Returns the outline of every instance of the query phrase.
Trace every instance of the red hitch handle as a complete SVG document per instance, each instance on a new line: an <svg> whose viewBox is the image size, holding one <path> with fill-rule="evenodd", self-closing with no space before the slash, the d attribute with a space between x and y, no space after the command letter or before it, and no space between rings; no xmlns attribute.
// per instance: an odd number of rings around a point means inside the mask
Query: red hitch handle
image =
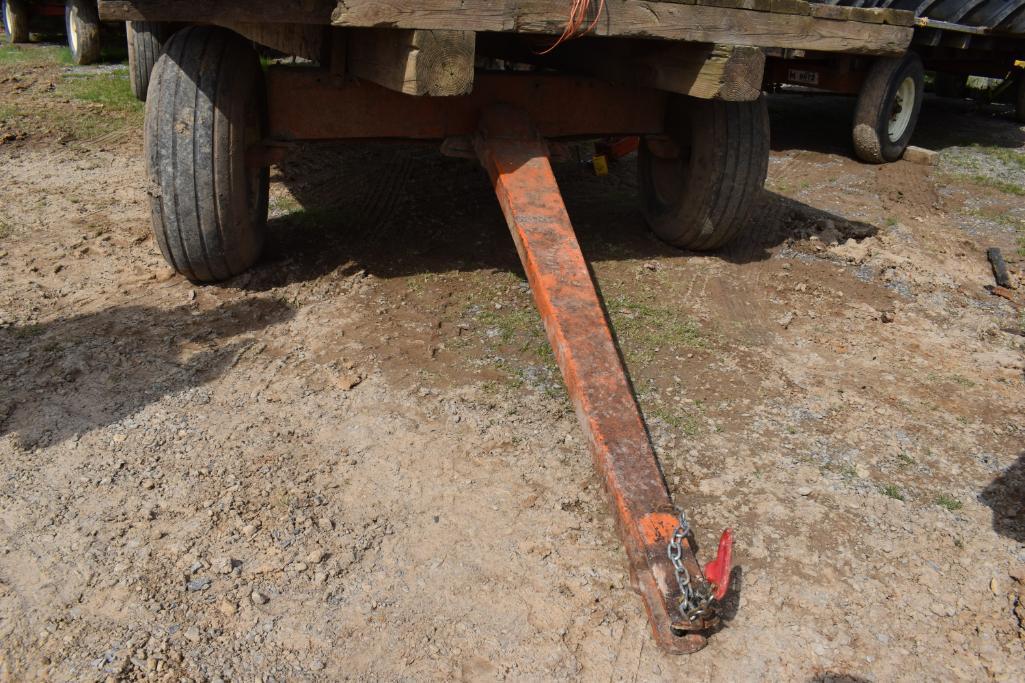
<svg viewBox="0 0 1025 683"><path fill-rule="evenodd" d="M713 587L713 597L717 600L721 600L728 592L732 568L732 558L734 537L732 529L726 529L721 536L715 558L704 567L704 575L706 579Z"/></svg>

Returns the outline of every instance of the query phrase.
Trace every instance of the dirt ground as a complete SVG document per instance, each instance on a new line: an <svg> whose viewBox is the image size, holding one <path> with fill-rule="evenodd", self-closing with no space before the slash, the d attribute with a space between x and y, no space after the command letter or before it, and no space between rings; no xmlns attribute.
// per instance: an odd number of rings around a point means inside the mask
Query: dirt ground
<svg viewBox="0 0 1025 683"><path fill-rule="evenodd" d="M0 48L0 671L4 680L716 680L876 681L1025 678L1025 325L1020 306L991 294L986 248L999 245L1020 278L1025 220L1025 133L1001 106L929 99L915 143L940 152L937 165L864 166L850 159L847 128L852 102L836 97L773 96L774 140L767 188L750 237L726 253L699 256L668 249L646 231L636 203L636 176L629 160L601 179L576 163L559 165L560 182L612 317L670 486L694 521L705 560L721 528L736 529L738 574L722 630L696 656L667 658L653 646L604 497L544 338L502 217L482 171L469 161L442 158L432 146L388 145L305 149L272 172L271 245L258 268L222 286L198 288L165 267L150 236L138 106L129 100L124 67L71 68L52 47Z"/></svg>

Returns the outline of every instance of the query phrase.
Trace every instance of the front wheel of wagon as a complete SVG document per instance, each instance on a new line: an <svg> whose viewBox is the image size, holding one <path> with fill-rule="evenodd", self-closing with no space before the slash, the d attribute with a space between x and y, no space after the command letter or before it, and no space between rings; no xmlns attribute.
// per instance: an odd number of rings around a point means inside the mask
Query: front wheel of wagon
<svg viewBox="0 0 1025 683"><path fill-rule="evenodd" d="M921 60L915 53L907 53L903 58L879 58L873 63L863 84L856 105L853 132L853 142L857 156L863 161L870 163L885 163L900 159L909 143L918 120L924 93L924 72Z"/></svg>
<svg viewBox="0 0 1025 683"><path fill-rule="evenodd" d="M195 282L216 282L242 273L256 261L261 249L267 220L269 177L268 167L247 162L247 151L262 141L266 128L266 99L262 72L255 49L238 35L223 28L204 26L185 28L171 36L153 72L146 104L145 144L151 196L152 228L163 257L173 268Z"/></svg>
<svg viewBox="0 0 1025 683"><path fill-rule="evenodd" d="M29 41L29 9L27 0L2 0L3 25L11 43L24 43Z"/></svg>
<svg viewBox="0 0 1025 683"><path fill-rule="evenodd" d="M130 83L133 93L138 100L145 101L152 71L161 53L166 36L166 24L158 22L128 21L126 27Z"/></svg>
<svg viewBox="0 0 1025 683"><path fill-rule="evenodd" d="M753 102L727 102L677 97L670 102L667 113L666 135L642 139L638 155L640 188L644 214L654 233L663 240L676 247L697 251L713 250L724 246L737 237L750 221L752 210L762 190L767 172L769 152L769 124L764 96Z"/></svg>
<svg viewBox="0 0 1025 683"><path fill-rule="evenodd" d="M100 33L100 22L96 2L92 0L67 0L65 7L65 20L68 43L71 53L73 62L78 65L86 65L94 63L99 59L101 50Z"/></svg>

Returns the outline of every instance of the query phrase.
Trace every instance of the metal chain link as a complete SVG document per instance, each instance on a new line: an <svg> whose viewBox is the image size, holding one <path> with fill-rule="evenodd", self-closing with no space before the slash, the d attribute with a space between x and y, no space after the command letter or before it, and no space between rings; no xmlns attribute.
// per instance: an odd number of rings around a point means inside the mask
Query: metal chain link
<svg viewBox="0 0 1025 683"><path fill-rule="evenodd" d="M682 558L683 552L683 539L689 535L691 530L685 513L681 511L679 515L679 525L673 535L667 547L668 557L673 565L682 597L679 607L680 613L691 623L712 615L712 605L713 599L711 587L704 577L699 576L693 581L689 572L683 564Z"/></svg>

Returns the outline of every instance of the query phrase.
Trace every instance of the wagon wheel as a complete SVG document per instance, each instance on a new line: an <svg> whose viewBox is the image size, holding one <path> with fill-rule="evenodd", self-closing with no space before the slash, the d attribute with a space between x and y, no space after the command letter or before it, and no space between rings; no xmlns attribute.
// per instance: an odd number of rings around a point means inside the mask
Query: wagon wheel
<svg viewBox="0 0 1025 683"><path fill-rule="evenodd" d="M921 60L915 53L907 53L903 58L881 58L876 60L871 67L858 97L854 118L853 139L856 154L861 160L871 163L891 162L901 158L911 138L918 120L924 93L924 72Z"/></svg>
<svg viewBox="0 0 1025 683"><path fill-rule="evenodd" d="M145 142L148 172L152 184L151 195L152 229L164 258L177 271L195 282L212 282L226 279L247 270L257 259L262 246L268 211L269 169L247 162L247 150L262 140L266 129L266 95L258 56L252 46L235 33L222 28L204 26L186 28L172 35L153 72L146 105Z"/></svg>
<svg viewBox="0 0 1025 683"><path fill-rule="evenodd" d="M4 28L11 43L23 43L29 41L29 12L27 0L3 0L3 20Z"/></svg>
<svg viewBox="0 0 1025 683"><path fill-rule="evenodd" d="M738 236L749 223L752 210L762 190L767 172L769 149L769 126L765 98L752 102L727 102L676 97L672 100L668 109L667 136L643 139L639 151L639 175L644 215L656 235L673 246L699 251L719 249Z"/></svg>
<svg viewBox="0 0 1025 683"><path fill-rule="evenodd" d="M80 65L87 65L99 60L101 48L100 37L100 24L96 4L88 0L67 0L65 7L65 20L68 42L74 64Z"/></svg>
<svg viewBox="0 0 1025 683"><path fill-rule="evenodd" d="M167 35L167 25L159 22L127 21L126 27L130 81L133 94L141 101L145 101L152 72L162 51Z"/></svg>

